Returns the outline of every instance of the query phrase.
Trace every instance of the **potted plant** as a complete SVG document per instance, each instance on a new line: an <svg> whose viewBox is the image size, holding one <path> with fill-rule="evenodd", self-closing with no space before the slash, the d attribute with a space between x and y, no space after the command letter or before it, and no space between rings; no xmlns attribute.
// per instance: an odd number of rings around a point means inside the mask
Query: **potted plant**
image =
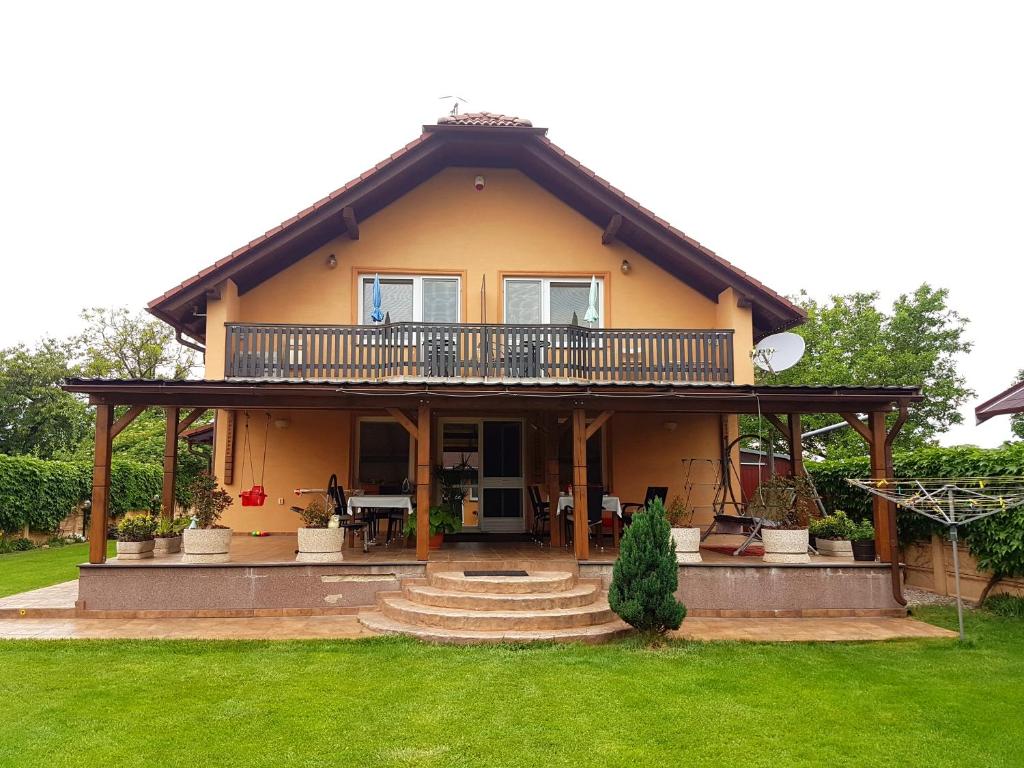
<svg viewBox="0 0 1024 768"><path fill-rule="evenodd" d="M333 511L323 499L314 498L305 508L293 507L305 525L297 529L298 550L295 561L304 562L339 562L343 560L342 549L344 541L344 529L328 527Z"/></svg>
<svg viewBox="0 0 1024 768"><path fill-rule="evenodd" d="M222 514L232 503L232 497L220 487L215 476L208 472L202 472L195 477L189 486L189 495L192 500L192 518L197 527L186 528L183 535L184 555L182 561L186 563L217 563L228 562L232 530L228 528L216 525Z"/></svg>
<svg viewBox="0 0 1024 768"><path fill-rule="evenodd" d="M148 514L126 515L117 526L117 541L116 548L118 560L135 560L148 559L154 557L154 535L157 525L156 519Z"/></svg>
<svg viewBox="0 0 1024 768"><path fill-rule="evenodd" d="M439 465L435 467L435 476L438 481L441 505L446 507L455 516L461 520L463 509L463 503L468 491L467 484L475 483L477 476L477 470L472 465L466 455L462 454L458 463L450 467Z"/></svg>
<svg viewBox="0 0 1024 768"><path fill-rule="evenodd" d="M867 518L852 526L850 535L853 555L855 561L863 561L874 562L876 558L875 533L872 522Z"/></svg>
<svg viewBox="0 0 1024 768"><path fill-rule="evenodd" d="M154 552L155 556L164 556L180 552L182 539L182 532L189 523L189 519L182 517L160 517L156 526Z"/></svg>
<svg viewBox="0 0 1024 768"><path fill-rule="evenodd" d="M677 563L698 563L702 561L699 551L701 528L691 526L694 512L692 508L688 508L679 496L675 496L665 510L665 516L671 527L670 533L674 541ZM650 506L662 503L657 498Z"/></svg>
<svg viewBox="0 0 1024 768"><path fill-rule="evenodd" d="M820 555L838 557L852 557L851 534L856 525L842 510L836 510L834 514L810 520L809 530L810 534L814 539L815 547Z"/></svg>
<svg viewBox="0 0 1024 768"><path fill-rule="evenodd" d="M814 505L815 493L807 477L776 476L761 483L748 505L749 515L763 519L761 533L764 550L763 561L770 563L806 563L810 561L808 553L809 539L808 526L816 510Z"/></svg>
<svg viewBox="0 0 1024 768"><path fill-rule="evenodd" d="M461 531L462 526L460 518L454 515L450 509L443 505L430 507L429 516L429 530L430 538L429 549L434 550L440 549L443 543L444 533L456 533ZM415 537L417 529L417 514L415 510L408 518L404 532L407 537Z"/></svg>

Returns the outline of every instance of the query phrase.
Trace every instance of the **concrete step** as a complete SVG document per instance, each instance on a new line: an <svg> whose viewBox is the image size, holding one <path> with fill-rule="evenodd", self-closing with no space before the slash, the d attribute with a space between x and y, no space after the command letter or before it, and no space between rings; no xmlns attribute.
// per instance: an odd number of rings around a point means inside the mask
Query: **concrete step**
<svg viewBox="0 0 1024 768"><path fill-rule="evenodd" d="M578 642L592 644L604 642L627 634L631 630L628 625L617 619L608 622L579 627L542 630L479 630L439 628L407 623L385 615L378 611L368 611L359 614L358 618L361 624L371 630L382 634L410 636L427 642L449 644L514 643L537 642Z"/></svg>
<svg viewBox="0 0 1024 768"><path fill-rule="evenodd" d="M392 598L380 599L379 606L382 613L390 618L408 624L460 630L527 631L561 629L599 624L614 620L615 616L604 599L579 607L542 610L478 610L421 605L404 598Z"/></svg>
<svg viewBox="0 0 1024 768"><path fill-rule="evenodd" d="M504 576L482 576L468 577L461 571L442 571L429 575L430 585L439 589L461 592L511 594L567 591L575 585L576 574L566 571L529 571L529 575L524 577Z"/></svg>
<svg viewBox="0 0 1024 768"><path fill-rule="evenodd" d="M600 594L597 586L592 584L578 584L569 589L554 592L502 593L456 591L437 587L412 585L405 588L403 596L409 601L428 606L488 611L536 611L574 608L593 604ZM377 593L380 598L394 596Z"/></svg>

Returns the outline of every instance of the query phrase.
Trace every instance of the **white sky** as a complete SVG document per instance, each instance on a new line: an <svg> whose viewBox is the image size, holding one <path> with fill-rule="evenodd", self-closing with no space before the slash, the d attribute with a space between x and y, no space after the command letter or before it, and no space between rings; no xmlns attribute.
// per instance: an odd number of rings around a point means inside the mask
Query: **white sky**
<svg viewBox="0 0 1024 768"><path fill-rule="evenodd" d="M974 350L962 366L978 396L965 411L1009 385L1024 361L1020 340L1024 194L1023 5L1011 3L625 3L438 3L404 5L339 3L5 3L0 10L0 257L5 290L0 308L0 345L76 332L81 306L125 304L138 307L390 155L444 111L437 97L454 93L471 100L466 111L493 111L529 117L560 146L663 217L783 294L806 288L814 296L879 289L887 301L924 281L951 288L951 304L970 319ZM995 446L1010 435L1005 416L976 429L970 416L943 441Z"/></svg>

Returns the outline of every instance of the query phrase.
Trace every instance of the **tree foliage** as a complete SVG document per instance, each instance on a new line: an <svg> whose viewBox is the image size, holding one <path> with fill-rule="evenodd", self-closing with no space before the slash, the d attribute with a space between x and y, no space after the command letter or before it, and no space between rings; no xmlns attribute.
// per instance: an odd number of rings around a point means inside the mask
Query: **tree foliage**
<svg viewBox="0 0 1024 768"><path fill-rule="evenodd" d="M911 408L910 417L895 444L896 450L910 450L924 446L949 427L962 422L961 405L974 394L956 368L958 356L972 349L966 338L967 319L948 306L948 289L935 289L925 283L912 293L899 295L888 313L878 308L878 292L834 296L822 303L802 292L795 300L808 312L807 322L793 331L804 337L807 346L805 356L796 366L778 373L757 371L758 384L852 386L920 385L925 399ZM863 455L866 450L861 438L848 428L808 438L804 445L814 453L829 458ZM804 425L805 432L837 422L836 414L806 415ZM749 417L744 422L743 431L779 440L772 429Z"/></svg>
<svg viewBox="0 0 1024 768"><path fill-rule="evenodd" d="M73 395L59 388L60 381L76 372L71 345L51 339L45 339L32 348L20 344L0 351L0 453L33 455L47 459L64 451L72 450L90 435L91 420L87 406Z"/></svg>
<svg viewBox="0 0 1024 768"><path fill-rule="evenodd" d="M642 632L662 634L671 629L678 629L686 613L685 606L674 597L678 585L678 566L670 529L661 500L656 498L644 511L635 514L621 541L620 555L613 568L612 582L609 591L609 605L622 619Z"/></svg>
<svg viewBox="0 0 1024 768"><path fill-rule="evenodd" d="M1011 433L1018 439L1024 440L1024 413L1011 415ZM1023 369L1017 373L1016 384L1024 380L1024 369Z"/></svg>
<svg viewBox="0 0 1024 768"><path fill-rule="evenodd" d="M196 352L177 343L172 327L142 312L132 313L125 307L112 308L92 308L83 310L81 317L86 323L86 328L77 340L83 360L82 369L85 376L131 379L185 378L196 364Z"/></svg>

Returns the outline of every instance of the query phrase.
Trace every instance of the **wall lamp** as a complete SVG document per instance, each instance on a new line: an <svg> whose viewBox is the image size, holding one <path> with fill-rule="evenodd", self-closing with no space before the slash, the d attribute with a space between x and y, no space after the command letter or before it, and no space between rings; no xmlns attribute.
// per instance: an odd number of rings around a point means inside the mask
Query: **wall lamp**
<svg viewBox="0 0 1024 768"><path fill-rule="evenodd" d="M627 259L623 259L620 268L621 272L625 275L629 275L632 270L632 265Z"/></svg>

